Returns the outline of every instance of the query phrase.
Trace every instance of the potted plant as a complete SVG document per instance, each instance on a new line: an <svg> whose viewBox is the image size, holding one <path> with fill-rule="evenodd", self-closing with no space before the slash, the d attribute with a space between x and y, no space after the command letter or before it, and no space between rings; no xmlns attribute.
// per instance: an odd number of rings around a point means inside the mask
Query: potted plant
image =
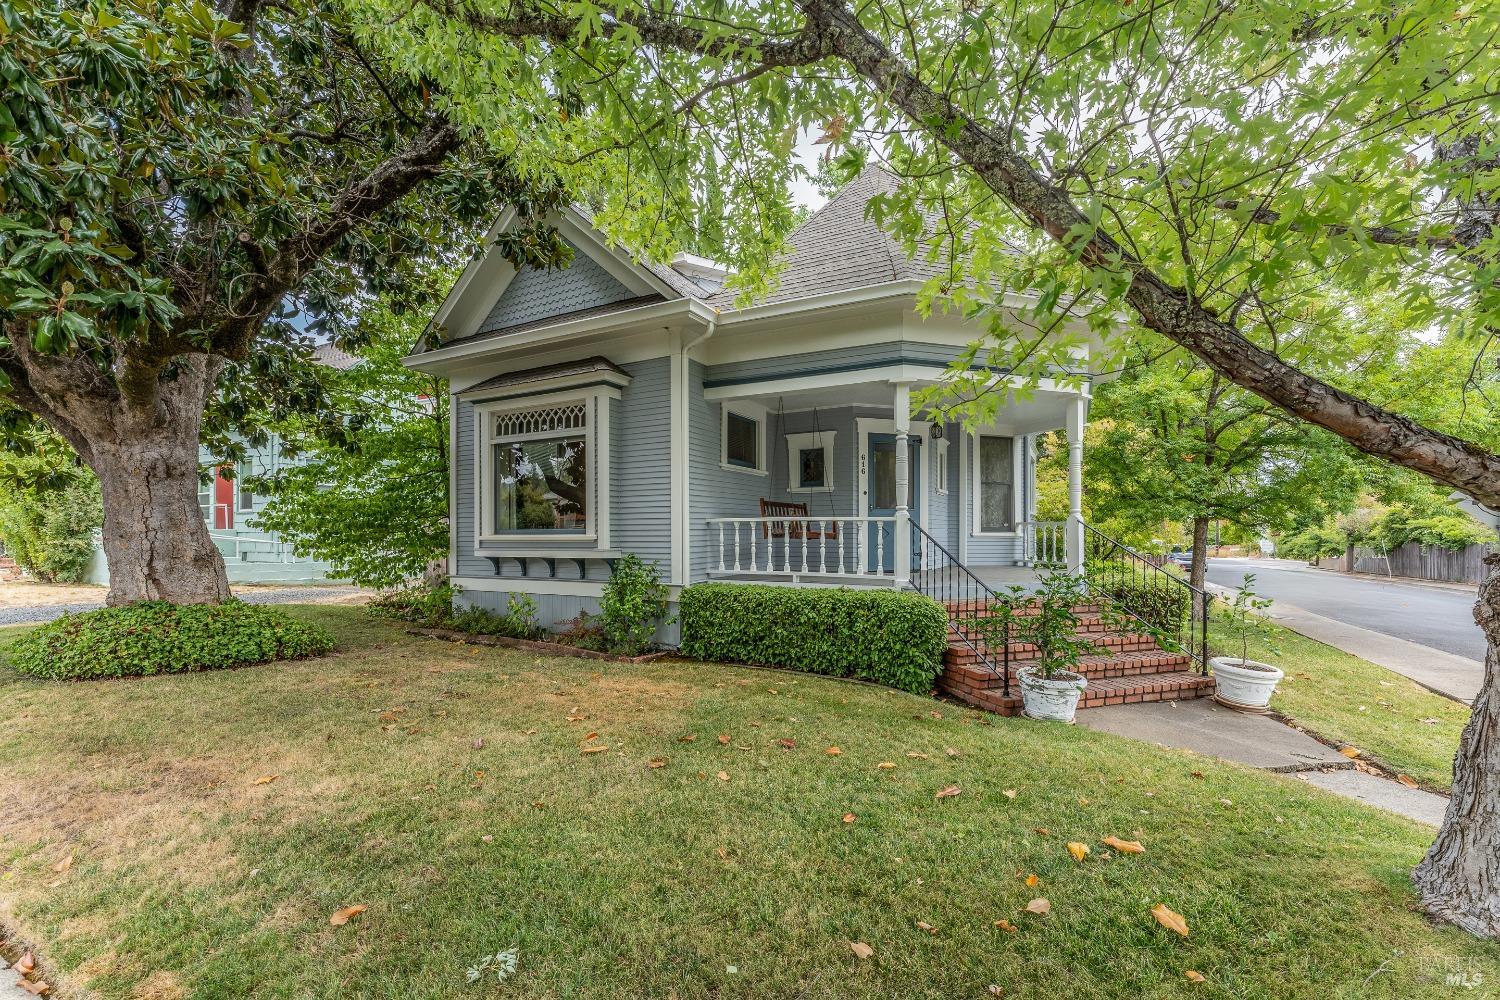
<svg viewBox="0 0 1500 1000"><path fill-rule="evenodd" d="M1231 601L1223 628L1238 644L1240 657L1212 657L1210 663L1216 682L1215 700L1222 705L1243 712L1264 714L1277 685L1284 675L1281 670L1269 664L1249 659L1248 648L1251 636L1260 636L1270 647L1271 633L1262 613L1272 605L1271 600L1254 592L1254 574L1247 574Z"/></svg>
<svg viewBox="0 0 1500 1000"><path fill-rule="evenodd" d="M1087 601L1086 584L1082 577L1056 570L1042 577L1039 589L1033 594L1018 586L1010 588L1008 597L992 605L988 616L966 622L994 649L1009 643L1033 645L1037 658L1019 671L1024 716L1034 719L1072 722L1087 680L1075 669L1082 657L1098 652L1100 648L1079 633L1080 618L1075 608Z"/></svg>

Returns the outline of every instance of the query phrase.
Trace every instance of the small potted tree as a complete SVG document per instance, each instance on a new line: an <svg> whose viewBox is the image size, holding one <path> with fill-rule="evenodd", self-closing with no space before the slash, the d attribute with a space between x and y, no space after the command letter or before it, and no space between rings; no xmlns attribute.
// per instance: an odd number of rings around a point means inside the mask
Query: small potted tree
<svg viewBox="0 0 1500 1000"><path fill-rule="evenodd" d="M1269 664L1249 659L1248 648L1251 637L1260 636L1270 648L1271 632L1261 613L1270 607L1273 601L1254 592L1254 574L1247 574L1230 603L1223 627L1238 647L1239 657L1212 657L1210 663L1216 682L1215 701L1227 707L1247 713L1264 714L1277 685L1284 675L1281 670Z"/></svg>
<svg viewBox="0 0 1500 1000"><path fill-rule="evenodd" d="M1063 571L1054 571L1042 577L1040 588L1033 594L1018 586L1009 588L1008 596L991 606L989 615L965 623L992 648L1001 648L1006 642L1033 645L1037 658L1019 671L1024 715L1031 719L1072 722L1082 693L1088 682L1075 669L1082 657L1099 652L1099 647L1079 633L1081 621L1076 608L1087 601L1085 579Z"/></svg>

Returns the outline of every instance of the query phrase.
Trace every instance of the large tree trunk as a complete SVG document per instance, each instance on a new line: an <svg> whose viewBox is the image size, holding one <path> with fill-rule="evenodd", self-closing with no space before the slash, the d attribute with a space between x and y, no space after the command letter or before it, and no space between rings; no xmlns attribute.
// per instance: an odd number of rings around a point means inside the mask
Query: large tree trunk
<svg viewBox="0 0 1500 1000"><path fill-rule="evenodd" d="M110 575L109 603L113 605L143 600L164 600L176 603L217 603L230 597L223 559L210 538L198 498L199 475L197 421L186 434L181 426L165 426L143 436L94 445L91 464L101 483L104 514L103 542Z"/></svg>
<svg viewBox="0 0 1500 1000"><path fill-rule="evenodd" d="M218 603L230 596L223 559L210 537L199 502L199 438L206 395L212 388L223 363L200 354L181 357L170 377L158 379L153 371L130 394L130 380L122 380L124 391L106 396L55 379L29 398L33 408L69 442L100 480L104 513L103 544L110 576L109 605L162 599L175 603Z"/></svg>
<svg viewBox="0 0 1500 1000"><path fill-rule="evenodd" d="M1450 922L1474 934L1492 938L1500 937L1500 693L1496 689L1500 682L1500 553L1485 557L1487 571L1474 608L1474 618L1487 637L1484 683L1475 701L1456 756L1451 800L1437 838L1412 876L1424 907L1433 917Z"/></svg>
<svg viewBox="0 0 1500 1000"><path fill-rule="evenodd" d="M1201 591L1206 584L1206 565L1208 541L1209 517L1202 515L1193 518L1193 529L1190 568L1190 584Z"/></svg>

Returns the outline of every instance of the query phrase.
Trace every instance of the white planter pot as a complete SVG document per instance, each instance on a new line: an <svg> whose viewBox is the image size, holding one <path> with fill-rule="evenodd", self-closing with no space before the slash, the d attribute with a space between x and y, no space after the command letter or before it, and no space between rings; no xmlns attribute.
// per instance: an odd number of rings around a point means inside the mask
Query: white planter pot
<svg viewBox="0 0 1500 1000"><path fill-rule="evenodd" d="M1235 658L1215 657L1209 661L1216 681L1215 701L1236 710L1254 713L1264 713L1279 681L1285 676L1281 670L1268 664Z"/></svg>
<svg viewBox="0 0 1500 1000"><path fill-rule="evenodd" d="M1032 669L1024 669L1019 674L1023 703L1023 715L1035 720L1072 722L1076 712L1077 704L1088 683L1083 676L1069 672L1057 672L1049 679L1045 679Z"/></svg>

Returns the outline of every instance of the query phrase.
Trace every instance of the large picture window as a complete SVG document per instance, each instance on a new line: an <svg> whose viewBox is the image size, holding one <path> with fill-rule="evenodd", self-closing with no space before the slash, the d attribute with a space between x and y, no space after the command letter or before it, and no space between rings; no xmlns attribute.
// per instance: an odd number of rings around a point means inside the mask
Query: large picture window
<svg viewBox="0 0 1500 1000"><path fill-rule="evenodd" d="M983 532L1010 532L1015 530L1014 502L1015 466L1013 437L982 435L978 439L978 476L979 530Z"/></svg>

